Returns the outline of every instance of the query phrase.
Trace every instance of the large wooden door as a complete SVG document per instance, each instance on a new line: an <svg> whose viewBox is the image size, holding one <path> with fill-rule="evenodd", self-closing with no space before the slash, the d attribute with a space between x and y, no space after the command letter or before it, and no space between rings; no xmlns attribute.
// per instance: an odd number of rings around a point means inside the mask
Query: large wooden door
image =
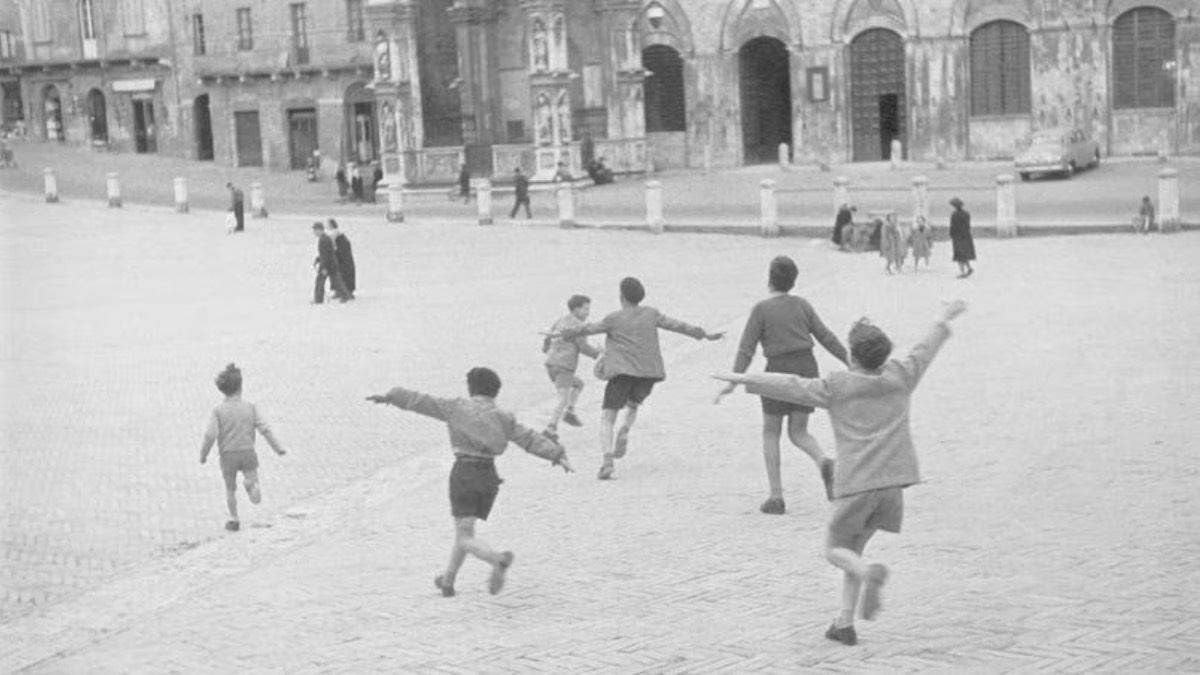
<svg viewBox="0 0 1200 675"><path fill-rule="evenodd" d="M235 112L235 123L237 147L238 166L263 166L262 144L259 120L259 114L256 110Z"/></svg>
<svg viewBox="0 0 1200 675"><path fill-rule="evenodd" d="M775 38L761 37L747 42L739 52L740 72L741 115L745 163L777 162L779 143L792 144L792 118L789 55L784 44Z"/></svg>
<svg viewBox="0 0 1200 675"><path fill-rule="evenodd" d="M317 119L315 109L294 109L288 111L289 141L290 165L292 169L304 169L318 146L317 135Z"/></svg>
<svg viewBox="0 0 1200 675"><path fill-rule="evenodd" d="M874 161L890 159L890 147L892 139L906 141L907 117L905 70L905 55L903 39L895 32L885 29L869 29L854 38L850 46L851 65L850 80L854 161Z"/></svg>

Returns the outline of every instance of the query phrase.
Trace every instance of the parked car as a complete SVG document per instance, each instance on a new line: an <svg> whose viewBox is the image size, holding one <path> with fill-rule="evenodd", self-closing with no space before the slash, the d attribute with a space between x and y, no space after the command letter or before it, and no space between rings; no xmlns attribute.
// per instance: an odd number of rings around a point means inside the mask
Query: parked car
<svg viewBox="0 0 1200 675"><path fill-rule="evenodd" d="M1090 138L1079 129L1064 130L1055 129L1036 132L1029 146L1017 156L1015 163L1016 168L1023 180L1029 180L1032 174L1056 173L1070 177L1079 169L1099 166L1101 159L1098 142Z"/></svg>

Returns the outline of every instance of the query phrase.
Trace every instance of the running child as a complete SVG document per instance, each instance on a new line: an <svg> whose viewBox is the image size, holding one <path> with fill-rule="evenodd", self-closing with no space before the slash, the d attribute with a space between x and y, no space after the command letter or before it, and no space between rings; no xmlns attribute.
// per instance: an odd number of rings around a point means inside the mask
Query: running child
<svg viewBox="0 0 1200 675"><path fill-rule="evenodd" d="M440 398L398 387L392 389L386 394L369 396L366 400L382 404L388 404L446 422L449 429L450 443L456 459L449 477L451 513L455 521L455 541L445 573L435 577L434 583L444 597L454 597L457 575L468 553L492 566L488 587L491 594L499 593L504 585L507 571L515 559L512 551L497 552L475 534L476 520L487 520L497 496L501 481L495 469L494 459L503 453L510 442L515 443L530 453L548 460L568 472L572 471L563 447L547 436L533 432L517 422L513 414L497 407L495 401L501 387L499 375L487 368L475 367L467 373L468 398Z"/></svg>
<svg viewBox="0 0 1200 675"><path fill-rule="evenodd" d="M601 355L600 350L592 347L586 337L567 339L546 337L543 343L543 352L547 354L545 364L550 380L554 383L558 397L558 402L546 430L553 435L557 435L557 425L560 419L569 425L578 427L582 425L574 410L574 406L584 386L583 380L576 375L580 353L595 359ZM569 313L556 321L549 332L554 333L584 325L590 313L590 297L576 294L570 297L567 303Z"/></svg>
<svg viewBox="0 0 1200 675"><path fill-rule="evenodd" d="M695 339L719 340L725 333L708 333L705 329L668 317L657 309L639 305L645 296L645 289L639 279L628 277L620 282L621 309L608 315L600 322L587 324L547 335L570 340L582 336L602 333L606 335L602 379L608 380L604 396L600 435L603 462L598 474L600 480L612 479L614 469L614 460L623 457L627 451L629 433L636 419L638 409L651 392L655 383L666 379L658 334L660 328L690 336ZM614 433L618 412L624 408L625 413L621 423Z"/></svg>
<svg viewBox="0 0 1200 675"><path fill-rule="evenodd" d="M948 323L967 309L963 301L945 303L928 335L903 359L888 360L893 345L882 330L861 319L849 333L851 370L813 379L786 374L717 374L718 379L745 385L748 392L828 409L835 436L837 459L834 482L835 506L827 534L826 558L844 572L841 612L825 634L827 638L848 645L857 643L853 621L862 591L861 617L872 621L881 609L881 590L889 575L886 565L866 562L863 549L878 529L899 534L903 515L903 489L920 482L917 459L911 437L909 419L911 397L920 380L950 334Z"/></svg>
<svg viewBox="0 0 1200 675"><path fill-rule="evenodd" d="M927 223L925 216L918 216L915 227L910 234L910 244L912 249L914 260L914 269L919 269L920 260L924 259L928 270L930 263L930 259L933 243L933 236L932 229Z"/></svg>
<svg viewBox="0 0 1200 675"><path fill-rule="evenodd" d="M274 451L281 456L287 453L274 435L265 419L254 404L241 399L243 380L240 370L231 362L215 379L216 386L226 397L213 411L203 438L200 454L200 463L205 464L214 443L217 444L223 478L225 483L227 506L230 519L225 526L228 531L239 532L240 524L237 501L237 474L242 472L244 488L252 504L260 504L261 498L258 476L258 458L254 448L256 431L263 436Z"/></svg>

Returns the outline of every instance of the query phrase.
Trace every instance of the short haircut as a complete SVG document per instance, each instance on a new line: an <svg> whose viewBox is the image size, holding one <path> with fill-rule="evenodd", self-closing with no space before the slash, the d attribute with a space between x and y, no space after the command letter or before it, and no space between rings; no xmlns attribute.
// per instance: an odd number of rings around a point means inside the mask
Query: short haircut
<svg viewBox="0 0 1200 675"><path fill-rule="evenodd" d="M780 292L788 292L794 287L795 281L798 275L798 269L795 263L790 257L781 255L773 259L770 264L769 271L769 285L771 289Z"/></svg>
<svg viewBox="0 0 1200 675"><path fill-rule="evenodd" d="M312 224L312 228L314 231L319 230L324 230L324 226L321 222L317 221Z"/></svg>
<svg viewBox="0 0 1200 675"><path fill-rule="evenodd" d="M570 297L567 303L568 309L572 311L584 305L590 304L591 301L589 297L579 294L575 294Z"/></svg>
<svg viewBox="0 0 1200 675"><path fill-rule="evenodd" d="M640 303L645 298L645 290L643 285L637 278L631 277L626 277L620 283L620 291L621 297L630 303L635 305Z"/></svg>
<svg viewBox="0 0 1200 675"><path fill-rule="evenodd" d="M328 228L336 230L339 229L336 219L330 218L328 221Z"/></svg>
<svg viewBox="0 0 1200 675"><path fill-rule="evenodd" d="M468 391L471 396L483 396L491 398L495 398L499 393L501 386L501 381L498 375L491 369L484 367L474 367L467 374Z"/></svg>
<svg viewBox="0 0 1200 675"><path fill-rule="evenodd" d="M860 319L852 328L849 334L848 340L852 357L860 366L868 370L874 370L880 367L887 361L892 349L892 342L882 330L866 321Z"/></svg>
<svg viewBox="0 0 1200 675"><path fill-rule="evenodd" d="M240 370L234 363L230 363L216 377L214 381L219 391L228 396L239 393L242 389L242 374Z"/></svg>

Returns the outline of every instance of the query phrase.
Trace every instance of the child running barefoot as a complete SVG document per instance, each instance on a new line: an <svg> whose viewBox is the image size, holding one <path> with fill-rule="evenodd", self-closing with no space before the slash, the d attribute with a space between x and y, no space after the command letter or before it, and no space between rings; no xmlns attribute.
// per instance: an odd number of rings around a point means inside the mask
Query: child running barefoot
<svg viewBox="0 0 1200 675"><path fill-rule="evenodd" d="M893 345L882 330L861 319L849 334L851 370L813 379L785 374L717 374L718 379L746 385L747 392L829 409L836 442L837 460L834 483L835 507L828 530L826 558L844 572L841 612L826 633L826 638L853 646L858 639L853 623L861 592L861 617L872 621L881 609L881 590L888 577L888 568L881 563L870 563L862 556L866 545L878 529L899 534L903 515L903 489L920 482L917 459L911 439L909 413L912 393L950 333L948 323L967 309L963 301L945 304L928 334L904 359L888 359Z"/></svg>
<svg viewBox="0 0 1200 675"><path fill-rule="evenodd" d="M227 506L230 518L225 527L228 531L239 532L240 524L237 502L237 473L243 473L244 488L252 504L259 504L261 500L258 475L258 459L254 447L256 431L263 436L274 451L281 456L287 453L273 434L267 422L255 405L241 399L243 381L241 371L231 362L215 379L216 386L225 396L225 400L213 410L201 446L200 463L205 464L214 443L218 446L221 468L226 490Z"/></svg>
<svg viewBox="0 0 1200 675"><path fill-rule="evenodd" d="M659 328L687 335L695 339L717 340L723 338L724 333L708 333L705 329L668 317L655 308L640 306L646 291L638 279L629 276L620 282L621 309L608 315L600 323L592 323L547 335L552 338L572 339L577 337L602 333L606 334L604 375L608 382L604 396L600 435L603 462L598 474L600 480L612 479L614 471L614 460L623 457L627 451L629 433L636 419L638 409L651 392L655 383L666 379L658 336ZM617 414L623 408L626 413L614 436Z"/></svg>
<svg viewBox="0 0 1200 675"><path fill-rule="evenodd" d="M391 405L445 421L449 429L451 445L456 459L449 478L451 512L455 522L455 541L446 571L433 580L444 597L453 597L456 593L454 586L458 572L469 554L490 564L489 593L496 594L503 588L507 570L515 560L512 551L497 552L475 534L476 520L487 520L496 498L501 480L495 471L494 458L502 454L511 441L532 454L547 459L567 472L572 471L563 447L547 436L533 432L517 422L513 414L497 407L494 401L501 387L500 377L489 368L475 367L467 373L469 399L436 397L397 387L385 394L366 397L371 402Z"/></svg>
<svg viewBox="0 0 1200 675"><path fill-rule="evenodd" d="M583 380L576 375L580 352L594 359L599 357L601 351L591 346L586 337L579 337L571 340L546 337L542 347L547 356L545 363L549 377L555 386L559 400L546 429L552 435L557 435L557 424L560 419L569 425L577 427L583 425L575 413L574 406L584 386ZM590 298L582 295L572 295L567 304L569 313L556 321L550 332L554 333L583 325L590 314Z"/></svg>

